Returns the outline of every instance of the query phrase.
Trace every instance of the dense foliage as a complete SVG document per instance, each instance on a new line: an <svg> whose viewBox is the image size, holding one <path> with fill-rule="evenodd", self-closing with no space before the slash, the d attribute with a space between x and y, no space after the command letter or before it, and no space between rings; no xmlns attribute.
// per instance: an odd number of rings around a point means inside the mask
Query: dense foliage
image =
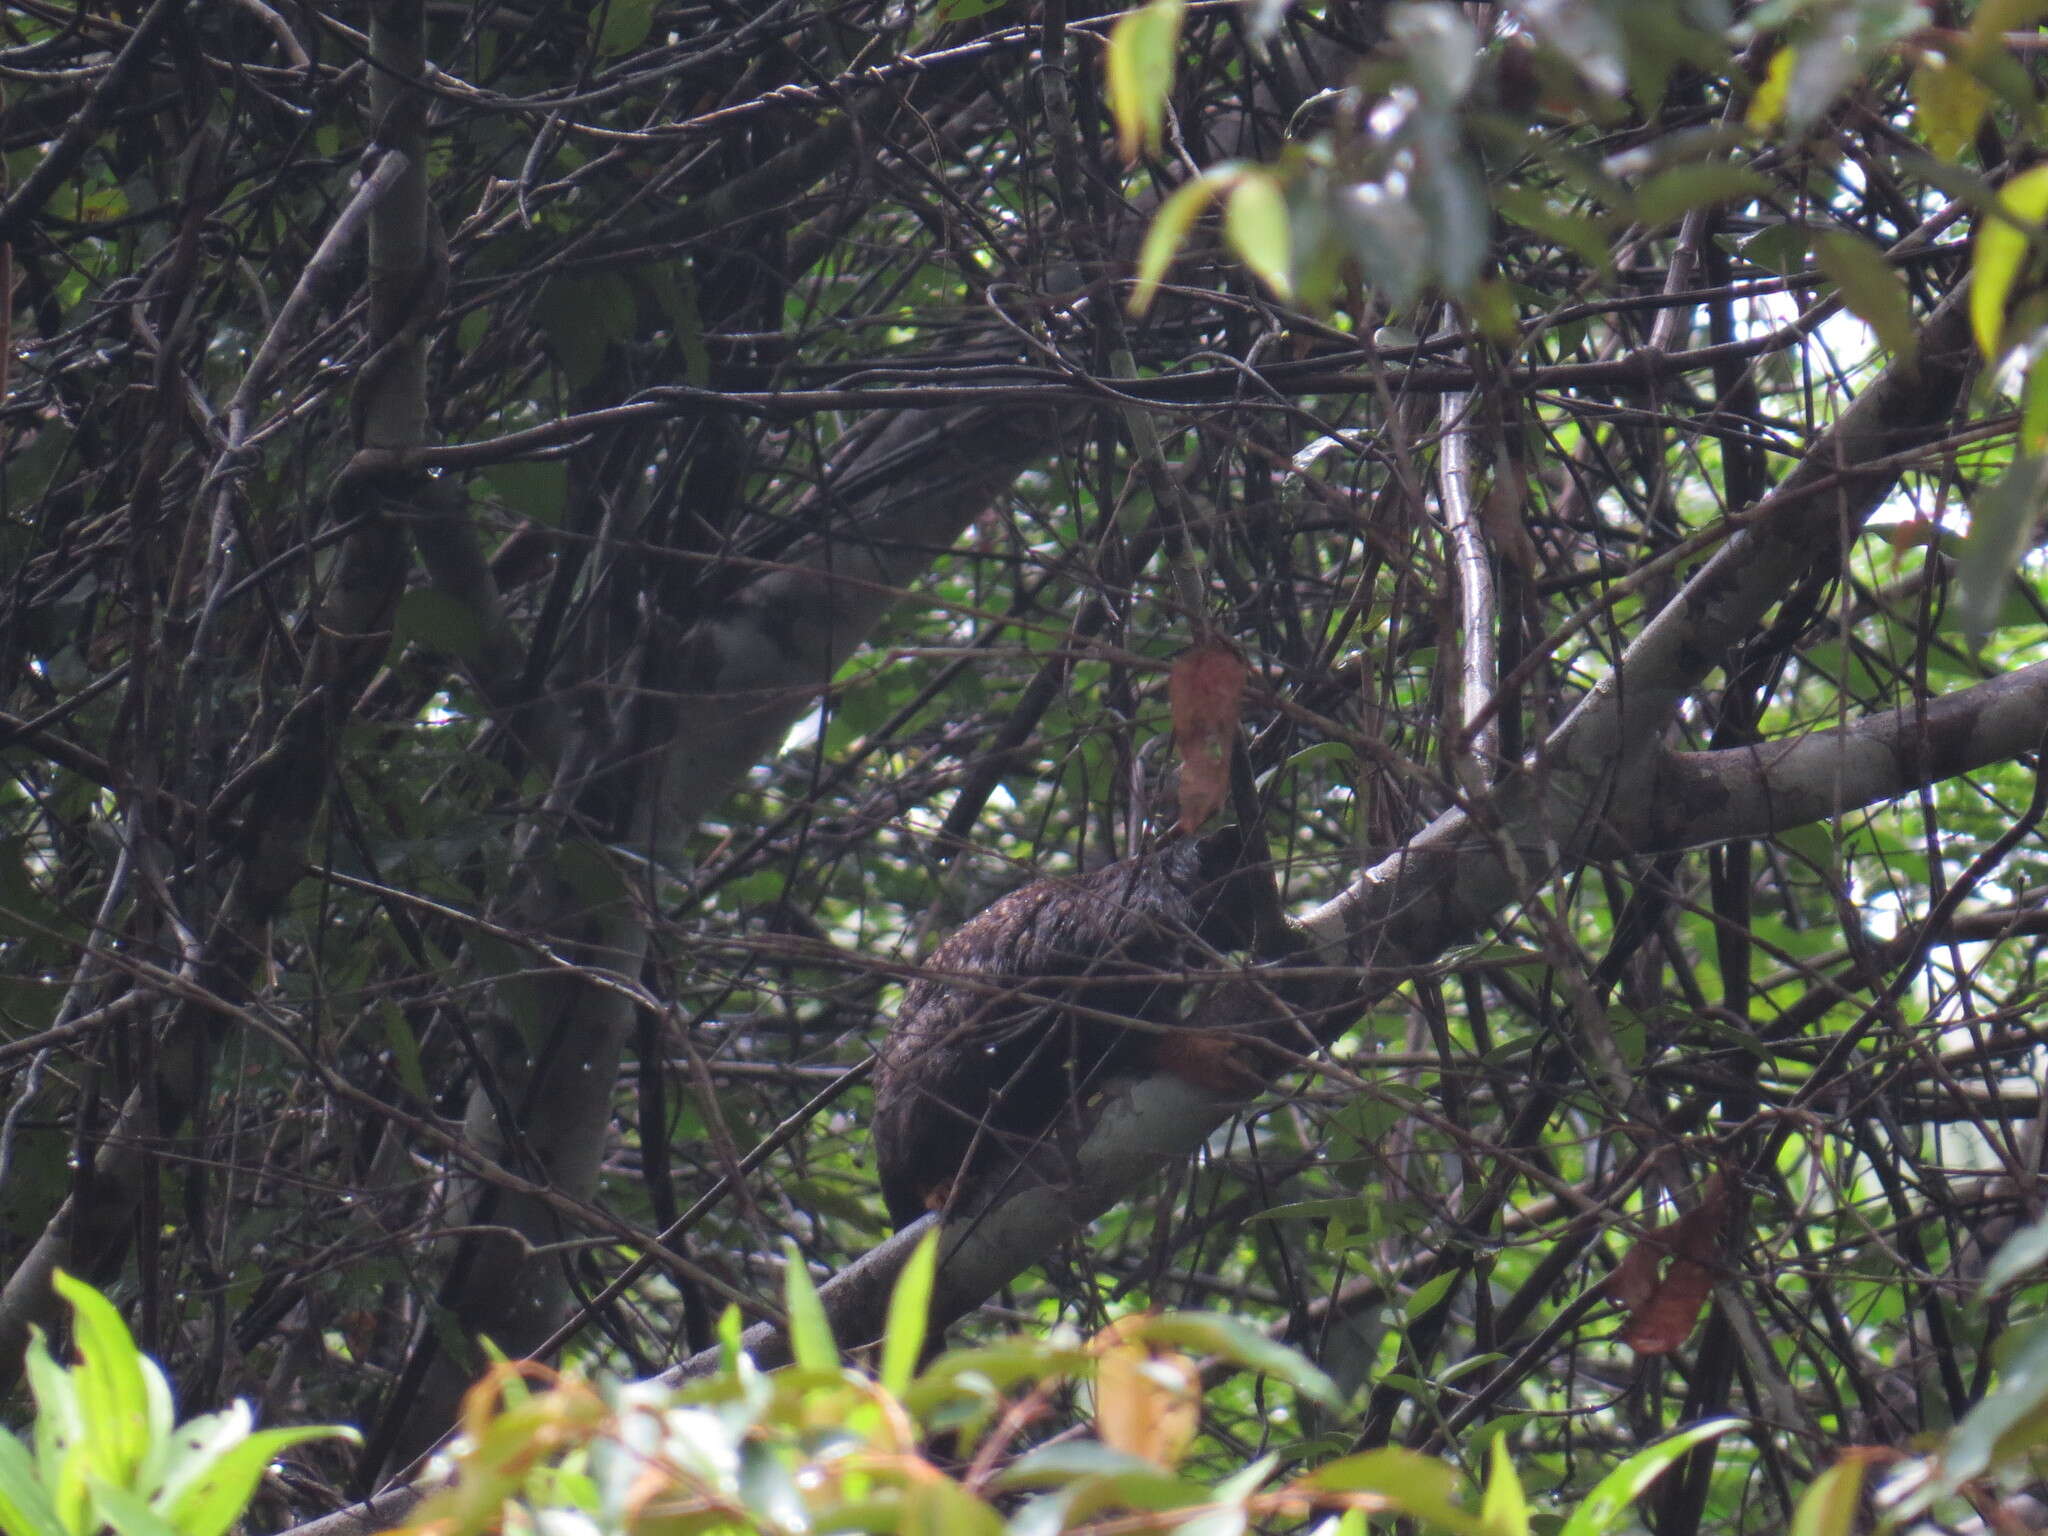
<svg viewBox="0 0 2048 1536"><path fill-rule="evenodd" d="M363 1461L309 1462L294 1508L309 1513L430 1447L495 1342L647 1375L712 1342L724 1306L775 1323L790 1239L851 1340L855 1284L897 1263L866 1151L864 1066L920 953L1001 891L1127 853L1167 814L1172 658L1228 640L1251 668L1242 717L1281 897L1309 947L1261 985L1288 1005L1290 1067L1250 1106L1150 1083L1112 1099L1067 1205L992 1215L941 1261L938 1294L962 1336L1160 1308L1226 1311L1307 1353L1346 1405L1273 1411L1253 1377L1217 1387L1194 1458L1209 1472L1398 1443L1479 1469L1501 1439L1535 1500L1569 1507L1634 1446L1731 1413L1753 1428L1693 1448L1643 1506L1658 1532L1774 1529L1843 1446L1901 1446L1982 1400L2044 1288L2024 1264L1973 1306L1990 1254L2041 1207L2048 609L2034 552L2048 421L2033 254L2048 183L2025 167L2043 131L2034 8L1839 0L1145 5L679 0L159 0L120 12L19 0L2 17L0 588L0 1351L16 1370L60 1264L114 1291L195 1412L249 1395L275 1420L362 1423Z"/></svg>

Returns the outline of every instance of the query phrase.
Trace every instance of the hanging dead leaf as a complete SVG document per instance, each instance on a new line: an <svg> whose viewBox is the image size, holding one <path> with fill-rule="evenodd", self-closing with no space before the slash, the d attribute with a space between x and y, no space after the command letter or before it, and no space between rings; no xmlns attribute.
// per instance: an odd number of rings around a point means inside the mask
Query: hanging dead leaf
<svg viewBox="0 0 2048 1536"><path fill-rule="evenodd" d="M1175 662L1168 682L1176 745L1181 757L1178 791L1178 828L1185 833L1197 832L1222 806L1228 796L1231 746L1240 720L1247 669L1236 649L1220 638L1204 641L1184 652Z"/></svg>
<svg viewBox="0 0 2048 1536"><path fill-rule="evenodd" d="M1664 1355L1677 1349L1691 1333L1710 1295L1721 1260L1720 1236L1728 1214L1728 1196L1723 1176L1717 1172L1708 1180L1694 1209L1640 1238L1604 1283L1606 1292L1630 1311L1620 1339L1639 1355ZM1668 1256L1670 1262L1659 1277L1659 1267Z"/></svg>
<svg viewBox="0 0 2048 1536"><path fill-rule="evenodd" d="M1107 1446L1169 1470L1177 1466L1199 1427L1201 1384L1194 1362L1182 1353L1126 1340L1123 1324L1143 1321L1126 1317L1102 1332L1095 1341L1098 1360L1095 1386L1097 1435Z"/></svg>

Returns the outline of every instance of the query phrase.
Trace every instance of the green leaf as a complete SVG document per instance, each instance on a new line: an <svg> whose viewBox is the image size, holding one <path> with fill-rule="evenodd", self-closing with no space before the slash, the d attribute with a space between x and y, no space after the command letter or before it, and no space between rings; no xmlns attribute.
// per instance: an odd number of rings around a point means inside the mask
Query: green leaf
<svg viewBox="0 0 2048 1536"><path fill-rule="evenodd" d="M1158 286L1191 226L1238 170L1233 164L1215 167L1179 187L1162 203L1147 231L1137 265L1136 284L1128 305L1131 314L1142 315L1148 310Z"/></svg>
<svg viewBox="0 0 2048 1536"><path fill-rule="evenodd" d="M399 600L393 622L393 645L415 642L428 649L466 660L476 660L483 652L485 637L482 620L466 603L448 594L424 587L406 591Z"/></svg>
<svg viewBox="0 0 2048 1536"><path fill-rule="evenodd" d="M1299 1479L1294 1486L1311 1491L1376 1493L1404 1512L1462 1536L1492 1536L1479 1519L1458 1505L1455 1496L1460 1483L1459 1474L1449 1464L1401 1447L1384 1447L1333 1461Z"/></svg>
<svg viewBox="0 0 2048 1536"><path fill-rule="evenodd" d="M1913 69L1909 80L1914 106L1914 127L1933 153L1944 160L1954 160L1974 139L1990 103L1990 94L1970 69L1956 61L1927 59Z"/></svg>
<svg viewBox="0 0 2048 1536"><path fill-rule="evenodd" d="M1000 8L1007 0L939 0L937 15L940 22L955 22L975 18Z"/></svg>
<svg viewBox="0 0 2048 1536"><path fill-rule="evenodd" d="M572 388L580 389L595 381L604 364L611 343L628 335L635 319L631 289L622 276L601 272L573 277L558 276L550 280L534 304L533 313Z"/></svg>
<svg viewBox="0 0 2048 1536"><path fill-rule="evenodd" d="M1758 86L1745 115L1746 124L1753 132L1764 133L1774 127L1784 115L1793 71L1797 63L1797 48L1784 46L1773 55L1763 82Z"/></svg>
<svg viewBox="0 0 2048 1536"><path fill-rule="evenodd" d="M225 1536L246 1511L267 1468L279 1454L293 1446L318 1439L341 1438L359 1444L361 1436L346 1426L308 1426L282 1427L247 1433L246 1406L237 1402L246 1417L234 1441L195 1460L194 1472L158 1497L157 1507L180 1536Z"/></svg>
<svg viewBox="0 0 2048 1536"><path fill-rule="evenodd" d="M1805 269L1811 244L1811 231L1806 225L1788 221L1770 225L1742 242L1738 250L1745 261L1780 276L1790 276Z"/></svg>
<svg viewBox="0 0 2048 1536"><path fill-rule="evenodd" d="M37 1476L35 1460L26 1447L12 1434L0 1429L0 1536L66 1536L47 1491Z"/></svg>
<svg viewBox="0 0 2048 1536"><path fill-rule="evenodd" d="M1490 1536L1530 1536L1529 1506L1504 1436L1493 1439L1489 1472L1481 1503L1481 1519Z"/></svg>
<svg viewBox="0 0 2048 1536"><path fill-rule="evenodd" d="M1980 222L1973 259L1969 307L1974 334L1987 361L1997 362L2007 305L2032 245L2035 228L2048 212L2048 166L2038 166L2017 176L2002 190L1997 203L2005 216L1986 214Z"/></svg>
<svg viewBox="0 0 2048 1536"><path fill-rule="evenodd" d="M786 1259L785 1295L793 1359L801 1370L817 1373L836 1373L839 1368L838 1350L829 1321L801 1256L793 1241L786 1239L783 1245Z"/></svg>
<svg viewBox="0 0 2048 1536"><path fill-rule="evenodd" d="M1971 522L1957 561L1957 619L1972 646L1980 645L1995 624L2003 599L2024 551L2030 544L2048 477L2048 458L2028 455L2017 458L2003 476L1969 500Z"/></svg>
<svg viewBox="0 0 2048 1536"><path fill-rule="evenodd" d="M1408 1298L1403 1308L1403 1317L1411 1322L1425 1314L1439 1302L1461 1276L1455 1268L1433 1277L1422 1285Z"/></svg>
<svg viewBox="0 0 2048 1536"><path fill-rule="evenodd" d="M2006 1285L2048 1265L2048 1214L2006 1240L1987 1266L1977 1293L1979 1299L1988 1297Z"/></svg>
<svg viewBox="0 0 2048 1536"><path fill-rule="evenodd" d="M2020 446L2027 455L2048 452L2048 367L2044 367L2041 358L2036 356L2029 363L2020 389Z"/></svg>
<svg viewBox="0 0 2048 1536"><path fill-rule="evenodd" d="M1800 1499L1790 1524L1788 1536L1851 1536L1857 1520L1866 1463L1861 1457L1849 1454L1818 1476Z"/></svg>
<svg viewBox="0 0 2048 1536"><path fill-rule="evenodd" d="M483 477L509 510L550 527L560 526L566 508L568 489L568 466L565 459L515 461L492 466L483 472Z"/></svg>
<svg viewBox="0 0 2048 1536"><path fill-rule="evenodd" d="M74 1309L73 1337L81 1361L69 1372L77 1388L78 1413L93 1474L116 1487L129 1487L148 1447L151 1414L141 1355L128 1328L113 1304L92 1287L60 1270L53 1277L53 1287Z"/></svg>
<svg viewBox="0 0 2048 1536"><path fill-rule="evenodd" d="M1837 284L1849 309L1871 326L1881 345L1901 359L1911 358L1917 350L1917 336L1904 280L1871 242L1847 230L1833 230L1820 233L1814 241L1815 256L1822 270Z"/></svg>
<svg viewBox="0 0 2048 1536"><path fill-rule="evenodd" d="M1560 1529L1559 1536L1599 1536L1616 1529L1631 1505L1659 1476L1694 1447L1743 1426L1739 1419L1720 1419L1699 1423L1632 1455L1604 1477Z"/></svg>
<svg viewBox="0 0 2048 1536"><path fill-rule="evenodd" d="M1120 152L1128 163L1159 145L1167 100L1172 88L1186 0L1149 0L1141 9L1125 12L1112 30L1107 50L1106 70L1109 104L1117 129Z"/></svg>
<svg viewBox="0 0 2048 1536"><path fill-rule="evenodd" d="M1222 1313L1165 1313L1145 1320L1131 1328L1131 1337L1150 1343L1171 1343L1193 1352L1212 1355L1281 1380L1303 1395L1333 1408L1342 1406L1342 1395L1328 1376L1299 1353L1269 1338L1262 1330Z"/></svg>
<svg viewBox="0 0 2048 1536"><path fill-rule="evenodd" d="M599 55L606 57L629 52L641 45L649 34L653 16L653 0L603 0L594 18L593 41Z"/></svg>
<svg viewBox="0 0 2048 1536"><path fill-rule="evenodd" d="M1973 1407L1952 1432L1940 1460L1936 1487L1947 1493L1972 1480L2017 1462L2048 1445L2048 1324L2039 1320L2001 1363L1996 1387Z"/></svg>
<svg viewBox="0 0 2048 1536"><path fill-rule="evenodd" d="M174 1527L151 1509L148 1503L133 1491L94 1476L89 1483L92 1506L100 1521L109 1526L120 1536L181 1536Z"/></svg>
<svg viewBox="0 0 2048 1536"><path fill-rule="evenodd" d="M83 1536L86 1526L89 1498L86 1483L86 1450L77 1390L71 1374L55 1363L41 1329L32 1326L30 1344L23 1358L36 1408L33 1430L37 1472L62 1528Z"/></svg>
<svg viewBox="0 0 2048 1536"><path fill-rule="evenodd" d="M936 1225L924 1234L900 1273L891 1293L884 1333L880 1380L884 1390L900 1399L914 1377L927 1332L931 1298L936 1271L939 1230Z"/></svg>
<svg viewBox="0 0 2048 1536"><path fill-rule="evenodd" d="M1242 261L1281 300L1292 298L1291 243L1287 202L1278 180L1265 170L1246 169L1229 193L1224 220L1225 238Z"/></svg>
<svg viewBox="0 0 2048 1536"><path fill-rule="evenodd" d="M1770 190L1768 181L1746 167L1725 162L1675 165L1648 178L1636 189L1632 202L1632 214L1639 223L1654 229L1696 209L1759 198Z"/></svg>

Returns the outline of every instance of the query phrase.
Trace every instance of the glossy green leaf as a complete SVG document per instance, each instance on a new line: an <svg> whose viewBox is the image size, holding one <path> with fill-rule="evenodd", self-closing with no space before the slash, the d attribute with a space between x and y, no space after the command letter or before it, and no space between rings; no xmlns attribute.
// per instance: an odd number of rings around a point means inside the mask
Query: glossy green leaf
<svg viewBox="0 0 2048 1536"><path fill-rule="evenodd" d="M1454 1269L1434 1276L1417 1288L1407 1299L1403 1306L1403 1317L1411 1322L1425 1314L1439 1303L1459 1278L1459 1271Z"/></svg>
<svg viewBox="0 0 2048 1536"><path fill-rule="evenodd" d="M510 510L550 527L559 526L567 506L568 466L565 459L516 461L490 466L481 476Z"/></svg>
<svg viewBox="0 0 2048 1536"><path fill-rule="evenodd" d="M181 1536L177 1529L151 1508L147 1501L132 1490L94 1476L89 1483L92 1507L97 1518L120 1536Z"/></svg>
<svg viewBox="0 0 2048 1536"><path fill-rule="evenodd" d="M1632 1504L1666 1471L1694 1447L1743 1427L1739 1419L1718 1419L1695 1424L1632 1455L1605 1476L1566 1521L1558 1536L1600 1536L1619 1529Z"/></svg>

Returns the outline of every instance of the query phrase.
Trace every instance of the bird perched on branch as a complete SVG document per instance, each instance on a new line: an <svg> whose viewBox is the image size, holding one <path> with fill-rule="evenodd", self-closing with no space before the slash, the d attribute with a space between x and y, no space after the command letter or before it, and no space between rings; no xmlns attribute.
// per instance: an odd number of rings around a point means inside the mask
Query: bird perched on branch
<svg viewBox="0 0 2048 1536"><path fill-rule="evenodd" d="M898 1228L979 1189L988 1176L1026 1155L1110 1077L1164 1068L1214 1088L1243 1087L1247 1069L1217 1051L1227 1040L1204 1041L1177 1025L1187 971L1213 965L1215 952L1247 948L1259 934L1260 880L1268 902L1274 901L1269 872L1247 866L1248 837L1238 827L1203 837L1185 837L1078 878L1040 880L996 901L947 938L906 993L881 1053L876 1079L873 1134L884 1201Z"/></svg>

